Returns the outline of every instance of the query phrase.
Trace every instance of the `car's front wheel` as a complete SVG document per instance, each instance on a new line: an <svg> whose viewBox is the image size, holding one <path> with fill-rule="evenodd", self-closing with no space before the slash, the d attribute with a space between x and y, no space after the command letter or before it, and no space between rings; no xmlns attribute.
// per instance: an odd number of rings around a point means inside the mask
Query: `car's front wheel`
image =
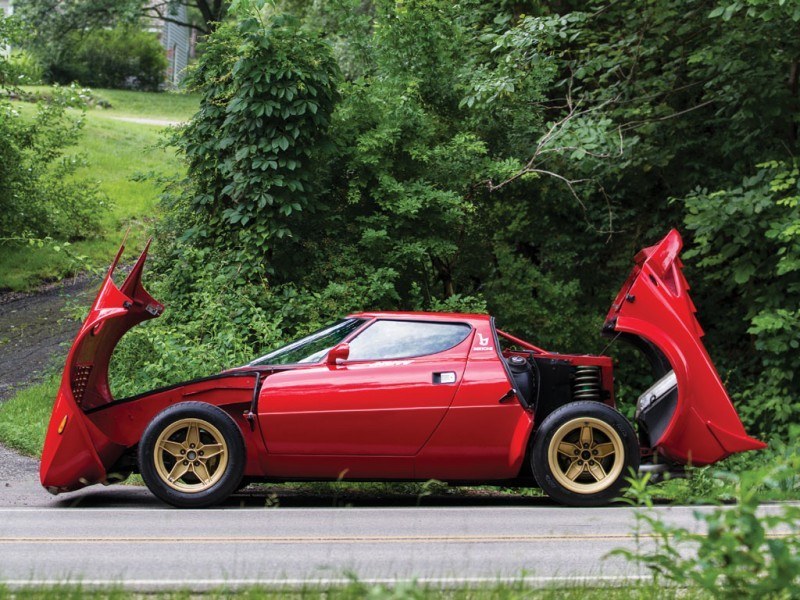
<svg viewBox="0 0 800 600"><path fill-rule="evenodd" d="M205 507L220 503L236 490L242 480L245 463L245 447L239 428L230 416L218 407L200 402L185 402L170 406L155 417L147 427L140 441L138 458L140 470L145 483L152 493L162 500L177 507L192 508Z"/></svg>
<svg viewBox="0 0 800 600"><path fill-rule="evenodd" d="M626 486L626 478L638 469L640 456L638 441L633 427L617 410L598 402L573 402L553 411L541 424L536 433L531 457L534 475L541 488L552 498L561 503L574 506L596 506L606 504L619 496Z"/></svg>

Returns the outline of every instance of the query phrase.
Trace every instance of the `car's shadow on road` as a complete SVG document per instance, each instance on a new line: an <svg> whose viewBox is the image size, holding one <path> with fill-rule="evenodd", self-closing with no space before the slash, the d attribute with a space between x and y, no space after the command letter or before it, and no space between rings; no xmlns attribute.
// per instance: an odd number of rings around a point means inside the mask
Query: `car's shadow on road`
<svg viewBox="0 0 800 600"><path fill-rule="evenodd" d="M421 507L453 507L508 506L512 507L535 506L559 506L547 497L523 494L510 491L489 491L458 488L441 493L423 495L410 493L380 494L359 492L317 493L282 489L277 487L248 488L233 495L218 508L318 508ZM144 487L119 485L105 488L90 488L59 497L52 502L50 506L62 508L167 508Z"/></svg>
<svg viewBox="0 0 800 600"><path fill-rule="evenodd" d="M421 507L528 506L557 506L554 502L547 497L507 492L490 492L456 489L450 492L421 495L409 494L329 493L286 492L268 488L264 490L245 490L231 497L226 506L290 508L299 507L321 508L334 507L340 508L349 507L365 508L374 507Z"/></svg>

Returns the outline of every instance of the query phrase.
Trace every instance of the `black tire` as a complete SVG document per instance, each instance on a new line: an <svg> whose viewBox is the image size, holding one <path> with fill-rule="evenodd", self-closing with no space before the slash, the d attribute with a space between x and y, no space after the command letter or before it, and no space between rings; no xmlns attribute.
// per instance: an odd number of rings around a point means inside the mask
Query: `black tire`
<svg viewBox="0 0 800 600"><path fill-rule="evenodd" d="M166 503L182 508L200 508L219 504L228 498L239 486L243 477L246 456L244 442L239 428L231 417L218 407L200 402L184 402L168 407L156 416L147 427L139 443L138 458L141 475L151 492Z"/></svg>
<svg viewBox="0 0 800 600"><path fill-rule="evenodd" d="M638 470L640 459L639 443L635 432L628 420L613 408L598 402L582 401L567 404L555 410L541 423L534 437L531 459L534 476L541 488L553 499L565 505L584 507L605 505L619 497L627 486L626 478Z"/></svg>

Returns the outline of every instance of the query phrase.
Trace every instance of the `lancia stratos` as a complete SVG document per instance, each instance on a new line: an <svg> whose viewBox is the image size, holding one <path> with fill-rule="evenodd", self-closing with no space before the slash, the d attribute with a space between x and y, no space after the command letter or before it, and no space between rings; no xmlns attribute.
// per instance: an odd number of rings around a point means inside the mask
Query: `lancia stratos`
<svg viewBox="0 0 800 600"><path fill-rule="evenodd" d="M497 328L490 315L410 312L363 312L349 315L312 334L224 372L123 398L113 397L108 380L109 361L117 343L131 327L162 314L163 306L146 292L141 282L147 247L119 287L112 278L123 248L120 249L68 354L42 453L41 484L54 495L94 484L116 482L137 471L155 496L176 507L205 507L218 504L249 482L350 480L367 481L439 481L463 485L538 486L556 502L578 506L603 505L620 496L629 477L641 470L712 464L734 453L765 448L763 443L748 436L705 347L680 260L681 236L674 229L660 242L637 253L631 272L609 310L602 333L631 342L644 352L652 372L652 385L639 396L632 423L616 408L612 359L607 356L562 354L548 351Z"/></svg>

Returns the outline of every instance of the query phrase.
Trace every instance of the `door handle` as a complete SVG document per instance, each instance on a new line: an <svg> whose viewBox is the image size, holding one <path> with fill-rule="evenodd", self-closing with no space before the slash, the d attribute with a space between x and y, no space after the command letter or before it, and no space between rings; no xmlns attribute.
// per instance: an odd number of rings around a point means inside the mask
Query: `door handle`
<svg viewBox="0 0 800 600"><path fill-rule="evenodd" d="M452 371L446 372L434 372L433 375L432 380L434 384L452 384L456 383L457 379L456 373Z"/></svg>

